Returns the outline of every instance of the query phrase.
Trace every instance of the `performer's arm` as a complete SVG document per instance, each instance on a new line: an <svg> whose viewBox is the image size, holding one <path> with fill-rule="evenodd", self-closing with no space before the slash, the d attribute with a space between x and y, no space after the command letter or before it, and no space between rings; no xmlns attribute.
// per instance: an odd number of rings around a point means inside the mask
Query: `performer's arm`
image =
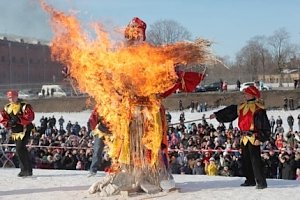
<svg viewBox="0 0 300 200"><path fill-rule="evenodd" d="M234 121L238 116L238 114L237 110L238 106L236 105L231 105L227 107L224 107L226 108L220 110L216 112L214 112L214 114L217 120L218 121L223 123L230 122Z"/></svg>
<svg viewBox="0 0 300 200"><path fill-rule="evenodd" d="M94 130L96 127L99 121L99 117L97 116L99 116L96 109L94 109L89 118L89 122L91 130Z"/></svg>
<svg viewBox="0 0 300 200"><path fill-rule="evenodd" d="M2 110L0 113L0 122L5 128L9 128L9 124L10 118L8 114L6 114L8 113L4 111L6 110Z"/></svg>
<svg viewBox="0 0 300 200"><path fill-rule="evenodd" d="M19 123L23 125L24 126L26 126L31 123L34 119L35 115L32 109L31 105L27 104L23 106L25 106L25 107L23 111L23 114L19 116L18 117L20 121Z"/></svg>
<svg viewBox="0 0 300 200"><path fill-rule="evenodd" d="M254 118L254 124L256 135L257 140L264 142L269 139L269 138L271 134L271 128L270 123L266 114L266 112L264 109L260 109L255 113Z"/></svg>

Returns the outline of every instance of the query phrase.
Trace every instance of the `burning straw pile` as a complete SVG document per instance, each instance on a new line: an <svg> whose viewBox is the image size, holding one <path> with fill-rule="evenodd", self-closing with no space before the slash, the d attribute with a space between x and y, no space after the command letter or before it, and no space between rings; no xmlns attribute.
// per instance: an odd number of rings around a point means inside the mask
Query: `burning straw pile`
<svg viewBox="0 0 300 200"><path fill-rule="evenodd" d="M162 161L162 155L167 153L165 148L167 144L166 137L166 123L160 95L171 88L179 81L175 68L176 63L191 64L204 64L211 60L211 56L209 52L210 42L199 39L195 42L183 42L170 45L156 47L144 42L138 45L129 46L125 43L116 45L109 39L109 35L100 24L93 24L96 35L94 40L90 39L82 30L79 22L74 15L67 15L52 8L42 1L41 6L51 15L51 22L55 35L52 41L51 51L53 58L69 67L70 76L75 79L79 87L83 92L87 92L95 100L98 112L105 120L112 134L105 141L109 147L109 154L113 162L109 175L89 188L91 193L99 191L102 197L117 194L122 190L131 191L143 190L148 193L158 192L163 189L167 190L175 186L166 166Z"/></svg>

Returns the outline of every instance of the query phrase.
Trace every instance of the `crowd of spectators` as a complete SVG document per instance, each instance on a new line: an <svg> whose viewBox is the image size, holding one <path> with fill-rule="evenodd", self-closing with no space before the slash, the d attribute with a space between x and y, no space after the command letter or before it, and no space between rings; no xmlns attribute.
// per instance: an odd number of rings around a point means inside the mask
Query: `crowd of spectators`
<svg viewBox="0 0 300 200"><path fill-rule="evenodd" d="M230 123L227 128L222 122L216 127L208 123L203 115L202 120L194 123L185 123L184 113L182 110L178 124L171 124L171 115L168 111L166 116L169 123L168 133L170 170L174 174L218 175L225 176L243 176L240 150L240 131ZM82 170L89 170L92 159L93 151L93 137L88 124L82 125L70 121L66 122L62 115L58 120L54 117L43 117L40 119L40 123L32 132L29 145L32 145L29 148L34 168L51 169ZM284 130L282 126L282 120L280 116L275 120L272 115L269 120L272 127L272 136L270 140L261 145L262 153L262 161L264 164L264 171L267 178L271 178L295 180L300 180L300 127L295 129ZM15 154L15 148L12 144L11 146L2 146L7 155L14 163L18 168L18 161ZM104 150L103 157L98 169L104 171L110 166L111 162L106 150ZM13 144L9 139L7 131L0 127L0 143ZM297 117L299 127L300 125L300 114Z"/></svg>

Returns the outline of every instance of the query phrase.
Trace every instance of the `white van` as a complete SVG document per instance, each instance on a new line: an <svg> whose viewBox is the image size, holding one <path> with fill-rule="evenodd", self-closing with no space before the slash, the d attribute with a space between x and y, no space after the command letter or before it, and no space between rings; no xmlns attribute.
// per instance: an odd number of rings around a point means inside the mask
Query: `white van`
<svg viewBox="0 0 300 200"><path fill-rule="evenodd" d="M62 97L67 96L63 89L62 89L60 85L43 85L40 92L38 94L39 97Z"/></svg>
<svg viewBox="0 0 300 200"><path fill-rule="evenodd" d="M256 86L259 90L263 90L263 91L267 90L271 90L272 89L271 86L269 86L265 84L262 82L258 83L260 84L258 85L254 82L246 82L242 84L241 83L240 91L244 91L243 90L251 85L252 85Z"/></svg>

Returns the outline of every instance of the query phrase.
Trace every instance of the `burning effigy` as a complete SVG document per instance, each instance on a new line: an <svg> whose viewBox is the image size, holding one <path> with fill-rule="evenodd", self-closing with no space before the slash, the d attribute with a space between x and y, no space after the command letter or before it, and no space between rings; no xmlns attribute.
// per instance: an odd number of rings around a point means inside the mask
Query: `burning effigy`
<svg viewBox="0 0 300 200"><path fill-rule="evenodd" d="M105 31L102 25L98 23L91 24L96 35L92 37L83 30L79 21L75 15L68 15L55 9L41 1L42 8L50 14L54 37L51 43L52 58L67 66L69 75L75 80L80 90L87 93L95 100L97 112L104 118L111 133L106 141L109 148L109 154L112 159L112 165L106 177L91 186L89 193L100 192L100 196L118 195L121 191L136 191L141 190L147 193L155 193L175 187L175 183L168 169L168 164L165 157L167 153L167 125L162 100L178 89L188 92L192 92L204 77L202 73L195 72L187 72L181 71L176 67L179 63L185 66L192 64L204 64L211 60L211 55L209 49L210 41L199 39L194 42L179 42L171 45L155 46L145 42L145 35L146 23L136 17L128 25L125 30L125 40L117 43L110 39L109 33Z"/></svg>

